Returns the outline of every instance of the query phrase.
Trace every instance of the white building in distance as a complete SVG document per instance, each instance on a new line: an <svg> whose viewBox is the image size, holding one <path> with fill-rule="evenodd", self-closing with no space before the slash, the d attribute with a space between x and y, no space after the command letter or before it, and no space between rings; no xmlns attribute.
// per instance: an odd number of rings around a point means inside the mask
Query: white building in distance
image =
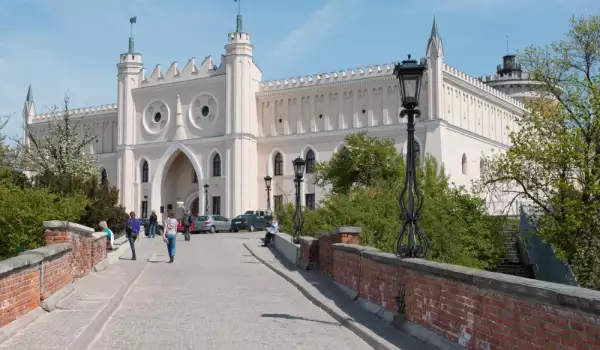
<svg viewBox="0 0 600 350"><path fill-rule="evenodd" d="M406 120L398 117L400 111L397 79L393 75L393 63L263 82L261 70L254 64L250 35L240 30L229 34L224 54L217 63L209 56L199 63L193 57L183 68L174 63L164 72L158 64L148 77L142 64L142 54L134 52L131 38L130 52L121 54L118 66L118 103L72 110L72 116L97 136L90 151L97 155L103 167L103 178L119 188L122 205L144 217L152 211L165 212L181 201L195 213L204 213L206 200L209 212L231 217L249 210L266 209L265 175L273 176L271 202L274 206L283 201L293 201L294 192L292 160L299 156L307 159L306 178L302 185L302 203L310 207L323 198L325 191L311 183L314 162L325 161L342 147L345 135L366 130L371 135L395 139L399 150L406 150ZM505 69L495 77L475 78L445 63L442 41L435 22L426 48L427 70L424 74L420 105L423 113L416 126L416 141L420 158L428 152L444 164L453 182L462 186L479 177L481 155L504 151L509 145L509 131L524 111L523 90L531 82L521 75L511 56L505 57ZM36 114L33 99L29 92L23 113L24 121L35 134L44 134L52 114ZM204 184L210 185L205 199Z"/></svg>

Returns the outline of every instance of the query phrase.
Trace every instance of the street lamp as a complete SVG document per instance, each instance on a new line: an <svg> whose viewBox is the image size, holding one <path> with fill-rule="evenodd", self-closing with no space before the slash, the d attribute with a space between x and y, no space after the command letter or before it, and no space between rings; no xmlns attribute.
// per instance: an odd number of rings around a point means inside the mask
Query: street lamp
<svg viewBox="0 0 600 350"><path fill-rule="evenodd" d="M270 195L272 178L268 175L264 177L267 195L267 215L271 216L271 210Z"/></svg>
<svg viewBox="0 0 600 350"><path fill-rule="evenodd" d="M408 55L408 60L404 60L401 64L395 64L394 75L398 78L402 97L401 103L403 108L400 114L401 118L407 115L408 151L406 162L406 177L404 187L399 197L399 204L402 214L403 227L397 240L396 254L401 257L413 257L422 258L426 257L431 247L431 241L424 233L420 231L419 222L421 218L421 211L424 199L418 188L418 183L416 177L416 161L414 145L415 118L420 116L421 112L418 108L422 77L427 67L423 59L419 64ZM408 231L408 241L406 245L405 241Z"/></svg>
<svg viewBox="0 0 600 350"><path fill-rule="evenodd" d="M208 215L208 190L209 186L210 185L206 184L204 186L205 207L204 214L207 215Z"/></svg>
<svg viewBox="0 0 600 350"><path fill-rule="evenodd" d="M294 179L296 194L295 200L295 204L296 208L294 216L294 229L295 231L293 239L293 243L298 244L300 243L300 239L299 239L302 234L303 219L301 209L300 194L302 179L304 174L305 164L306 164L305 160L298 156L293 162L293 166L295 178Z"/></svg>

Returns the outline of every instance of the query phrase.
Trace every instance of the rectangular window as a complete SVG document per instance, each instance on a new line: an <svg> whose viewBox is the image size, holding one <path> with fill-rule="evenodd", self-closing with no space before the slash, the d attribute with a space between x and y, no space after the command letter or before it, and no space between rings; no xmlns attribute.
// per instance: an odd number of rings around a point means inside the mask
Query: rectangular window
<svg viewBox="0 0 600 350"><path fill-rule="evenodd" d="M275 195L274 198L274 208L275 212L279 212L282 207L283 203L283 196L281 195Z"/></svg>
<svg viewBox="0 0 600 350"><path fill-rule="evenodd" d="M142 201L141 204L141 218L147 218L148 216L148 201Z"/></svg>
<svg viewBox="0 0 600 350"><path fill-rule="evenodd" d="M215 215L220 215L221 200L220 196L216 196L218 197L212 197L212 214Z"/></svg>
<svg viewBox="0 0 600 350"><path fill-rule="evenodd" d="M305 194L305 204L307 209L310 210L314 210L315 208L315 195L314 193L312 194Z"/></svg>

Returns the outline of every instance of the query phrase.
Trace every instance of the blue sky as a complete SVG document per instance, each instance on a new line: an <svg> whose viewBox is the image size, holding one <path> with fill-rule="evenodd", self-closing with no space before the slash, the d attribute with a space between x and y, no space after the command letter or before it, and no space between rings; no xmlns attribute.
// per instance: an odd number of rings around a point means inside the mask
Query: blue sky
<svg viewBox="0 0 600 350"><path fill-rule="evenodd" d="M254 47L255 62L262 68L264 80L319 73L401 60L409 53L417 57L424 56L434 14L444 43L446 62L474 76L492 74L506 52L506 36L511 52L530 45L543 45L562 37L567 30L570 16L600 14L600 2L596 0L301 0L294 1L255 0L241 0L245 31L250 32ZM227 40L227 33L235 30L236 3L231 0L0 0L0 115L14 113L4 133L18 136L22 123L21 112L28 85L32 83L37 112L47 112L46 106L60 104L65 94L69 94L73 107L116 103L116 64L121 53L127 50L129 31L129 17L136 15L138 20L135 29L136 51L142 53L148 76L156 64L161 64L164 72L174 60L182 66L193 56L200 60L211 54L217 61Z"/></svg>

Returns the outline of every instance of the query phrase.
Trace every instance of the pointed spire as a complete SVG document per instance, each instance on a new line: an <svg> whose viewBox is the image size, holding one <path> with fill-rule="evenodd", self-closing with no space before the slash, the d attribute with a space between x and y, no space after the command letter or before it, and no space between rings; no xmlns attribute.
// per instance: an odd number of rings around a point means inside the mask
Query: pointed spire
<svg viewBox="0 0 600 350"><path fill-rule="evenodd" d="M176 100L176 104L175 129L176 127L174 139L177 140L183 140L187 138L184 126L183 116L180 96L181 95L177 94Z"/></svg>
<svg viewBox="0 0 600 350"><path fill-rule="evenodd" d="M241 0L233 0L238 3L238 13L236 19L236 32L240 33L243 32L243 24L241 10Z"/></svg>
<svg viewBox="0 0 600 350"><path fill-rule="evenodd" d="M431 54L435 54L443 57L443 46L441 37L439 33L437 22L435 16L434 16L431 33L428 43L427 50L427 54L428 58Z"/></svg>
<svg viewBox="0 0 600 350"><path fill-rule="evenodd" d="M441 40L441 38L439 34L438 27L436 21L435 14L434 16L433 23L430 38L437 38Z"/></svg>
<svg viewBox="0 0 600 350"><path fill-rule="evenodd" d="M30 84L29 86L26 98L26 102L32 104L33 102L33 98L32 87Z"/></svg>

